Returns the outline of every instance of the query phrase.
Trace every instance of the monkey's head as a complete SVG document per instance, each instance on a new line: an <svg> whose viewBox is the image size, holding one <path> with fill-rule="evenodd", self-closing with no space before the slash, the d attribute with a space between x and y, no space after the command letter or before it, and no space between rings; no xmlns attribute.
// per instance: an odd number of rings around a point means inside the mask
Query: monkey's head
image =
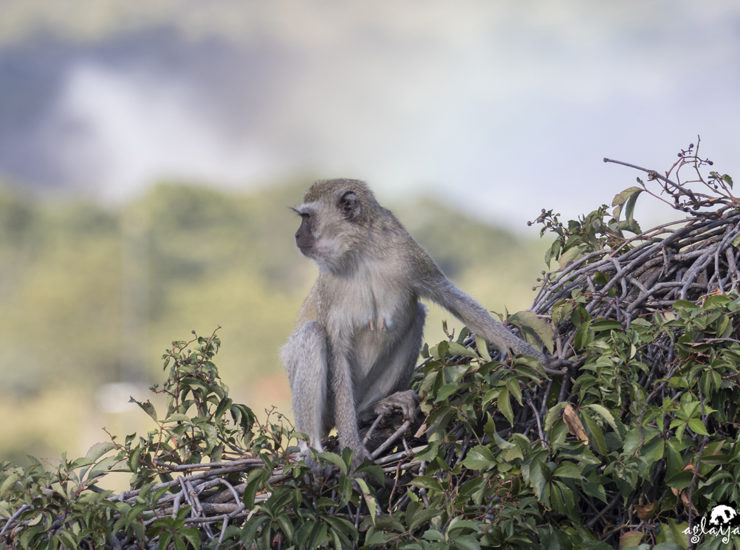
<svg viewBox="0 0 740 550"><path fill-rule="evenodd" d="M301 223L295 235L296 244L303 255L314 260L322 268L337 273L351 268L356 260L356 253L369 237L372 215L381 209L373 194L365 183L357 180L344 179L319 180L309 188L304 197L304 203L293 209L301 218Z"/></svg>

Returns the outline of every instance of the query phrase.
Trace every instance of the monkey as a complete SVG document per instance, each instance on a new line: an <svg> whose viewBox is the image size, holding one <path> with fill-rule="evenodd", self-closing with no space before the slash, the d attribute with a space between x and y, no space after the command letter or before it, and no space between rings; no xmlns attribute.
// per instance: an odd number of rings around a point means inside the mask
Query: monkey
<svg viewBox="0 0 740 550"><path fill-rule="evenodd" d="M504 358L508 352L533 356L545 363L544 354L513 334L476 301L455 286L444 274L427 252L416 242L392 213L380 205L366 183L352 179L331 179L314 182L305 194L302 204L292 209L301 217L295 237L296 246L302 254L317 263L319 274L299 312L295 330L280 351L289 378L296 430L307 435L310 446L319 452L323 450L321 440L333 426L337 428L340 446L353 449L353 467L370 456L359 436L358 420L398 406L407 418L413 418L417 408L415 392L409 388L422 343L426 311L419 299L430 299L447 309L474 333L499 348ZM307 445L301 441L301 451L307 456Z"/></svg>

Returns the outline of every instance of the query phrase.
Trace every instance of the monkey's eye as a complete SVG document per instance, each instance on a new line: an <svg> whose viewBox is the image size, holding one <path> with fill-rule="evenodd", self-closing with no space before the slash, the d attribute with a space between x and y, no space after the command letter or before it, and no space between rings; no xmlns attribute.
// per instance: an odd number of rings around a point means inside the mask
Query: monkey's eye
<svg viewBox="0 0 740 550"><path fill-rule="evenodd" d="M302 219L307 221L311 219L311 214L308 212L301 212L299 214Z"/></svg>

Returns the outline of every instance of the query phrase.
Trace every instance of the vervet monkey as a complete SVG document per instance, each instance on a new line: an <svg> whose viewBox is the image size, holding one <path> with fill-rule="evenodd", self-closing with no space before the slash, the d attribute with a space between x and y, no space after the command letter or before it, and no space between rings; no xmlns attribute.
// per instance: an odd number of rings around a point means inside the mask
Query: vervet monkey
<svg viewBox="0 0 740 550"><path fill-rule="evenodd" d="M409 386L422 343L425 309L418 299L427 297L443 306L469 327L471 331L498 347L504 355L509 351L533 356L544 362L544 355L513 334L474 300L449 281L434 261L408 233L390 211L380 206L366 184L358 180L334 179L314 183L306 193L302 204L293 209L302 219L294 238L301 253L318 264L320 274L299 313L296 329L280 352L291 384L296 429L308 435L311 447L322 451L321 438L335 425L338 431L340 446L353 449L355 465L369 456L359 436L358 418L394 406L400 407L408 418L416 411L415 395Z"/></svg>

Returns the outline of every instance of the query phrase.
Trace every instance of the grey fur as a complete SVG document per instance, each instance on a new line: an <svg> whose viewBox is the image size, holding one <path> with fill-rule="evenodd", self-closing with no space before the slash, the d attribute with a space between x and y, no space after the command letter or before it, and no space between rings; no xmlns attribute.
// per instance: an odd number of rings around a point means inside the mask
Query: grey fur
<svg viewBox="0 0 740 550"><path fill-rule="evenodd" d="M406 412L414 409L408 389L421 345L425 311L418 298L429 298L446 308L476 333L505 352L532 355L544 362L545 356L517 337L491 316L482 306L447 279L433 260L406 231L392 213L379 205L367 185L357 180L336 179L315 182L307 191L303 204L294 209L303 219L295 238L301 252L319 265L319 277L300 310L296 329L281 352L290 379L296 428L308 436L312 448L321 449L321 437L336 425L341 445L354 449L356 465L368 454L359 437L357 420L374 410L392 405L401 405Z"/></svg>

